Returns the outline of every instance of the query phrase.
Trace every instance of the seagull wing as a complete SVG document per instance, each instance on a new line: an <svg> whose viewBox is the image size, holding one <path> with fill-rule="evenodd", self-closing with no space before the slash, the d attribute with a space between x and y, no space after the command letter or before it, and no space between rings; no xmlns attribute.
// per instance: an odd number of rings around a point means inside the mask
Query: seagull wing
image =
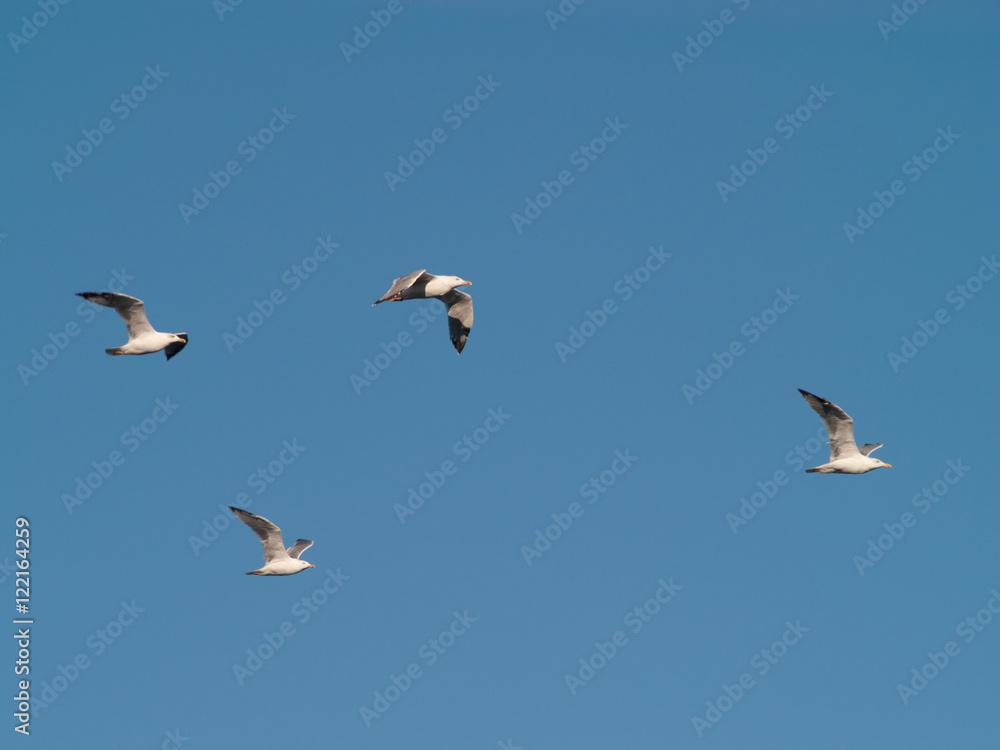
<svg viewBox="0 0 1000 750"><path fill-rule="evenodd" d="M868 444L866 443L858 449L860 453L864 456L869 456L871 453L880 448L883 447L883 444Z"/></svg>
<svg viewBox="0 0 1000 750"><path fill-rule="evenodd" d="M282 540L280 528L265 518L235 507L229 507L237 517L252 529L263 544L265 564L269 564L276 561L289 558L289 553L285 550Z"/></svg>
<svg viewBox="0 0 1000 750"><path fill-rule="evenodd" d="M447 314L451 341L459 354L463 351L465 345L473 323L473 306L471 296L457 290L453 290L439 297L447 306Z"/></svg>
<svg viewBox="0 0 1000 750"><path fill-rule="evenodd" d="M412 298L423 298L422 290L431 277L423 268L405 276L395 279L389 291L384 294L380 299L373 303L373 306L386 301L399 301Z"/></svg>
<svg viewBox="0 0 1000 750"><path fill-rule="evenodd" d="M302 553L314 544L313 540L298 539L292 547L288 548L287 553L290 558L298 559Z"/></svg>
<svg viewBox="0 0 1000 750"><path fill-rule="evenodd" d="M180 352L187 344L188 334L186 333L175 334L185 340L182 342L177 342L169 344L164 350L167 360L168 360Z"/></svg>
<svg viewBox="0 0 1000 750"><path fill-rule="evenodd" d="M801 389L798 389L811 408L819 414L828 432L831 449L830 461L848 457L861 455L855 443L852 418L839 407L824 399L818 397Z"/></svg>
<svg viewBox="0 0 1000 750"><path fill-rule="evenodd" d="M77 295L93 303L115 309L126 323L130 341L143 335L155 332L148 321L145 313L144 304L141 300L124 294L103 292L86 292Z"/></svg>

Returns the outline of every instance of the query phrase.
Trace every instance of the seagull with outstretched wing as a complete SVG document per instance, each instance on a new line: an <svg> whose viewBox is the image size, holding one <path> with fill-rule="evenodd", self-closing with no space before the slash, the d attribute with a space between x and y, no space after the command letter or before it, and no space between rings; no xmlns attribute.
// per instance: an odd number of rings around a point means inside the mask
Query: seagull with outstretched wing
<svg viewBox="0 0 1000 750"><path fill-rule="evenodd" d="M456 276L435 276L422 269L399 278L395 279L389 291L376 301L372 306L389 301L402 301L414 299L439 298L447 307L450 338L457 352L462 353L473 323L473 309L471 296L458 290L458 286L472 284Z"/></svg>
<svg viewBox="0 0 1000 750"><path fill-rule="evenodd" d="M267 519L239 508L229 506L233 514L251 528L263 544L265 564L262 568L246 573L250 575L277 576L294 574L315 566L299 558L304 551L313 545L313 540L298 539L292 547L284 549L280 528Z"/></svg>
<svg viewBox="0 0 1000 750"><path fill-rule="evenodd" d="M800 393L813 410L819 414L829 435L831 450L829 463L808 469L806 473L828 473L861 474L882 467L891 468L891 465L869 456L873 452L884 444L865 444L859 449L855 441L853 427L853 420L844 410L828 401L798 388Z"/></svg>
<svg viewBox="0 0 1000 750"><path fill-rule="evenodd" d="M141 355L164 351L168 360L181 351L187 343L188 333L162 333L153 329L146 316L143 301L125 294L106 292L87 292L76 294L90 302L114 309L126 323L130 341L123 346L106 349L108 355Z"/></svg>

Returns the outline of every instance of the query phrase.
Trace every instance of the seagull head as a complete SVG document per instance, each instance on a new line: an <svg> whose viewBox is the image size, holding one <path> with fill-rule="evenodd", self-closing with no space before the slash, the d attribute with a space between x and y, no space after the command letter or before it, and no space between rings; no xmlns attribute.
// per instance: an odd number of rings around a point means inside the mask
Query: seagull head
<svg viewBox="0 0 1000 750"><path fill-rule="evenodd" d="M881 461L877 459L872 459L876 461L877 465L875 468L892 468L891 464L886 463Z"/></svg>
<svg viewBox="0 0 1000 750"><path fill-rule="evenodd" d="M473 283L456 276L452 276L447 278L454 284L453 288L464 285L470 285Z"/></svg>

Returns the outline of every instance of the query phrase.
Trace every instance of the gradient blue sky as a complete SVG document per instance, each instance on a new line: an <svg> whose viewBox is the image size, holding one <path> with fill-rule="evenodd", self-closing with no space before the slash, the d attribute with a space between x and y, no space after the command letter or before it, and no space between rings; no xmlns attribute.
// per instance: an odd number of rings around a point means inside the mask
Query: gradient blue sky
<svg viewBox="0 0 1000 750"><path fill-rule="evenodd" d="M12 613L15 518L31 519L32 694L56 699L36 707L26 747L240 747L292 742L323 747L574 748L994 748L997 734L998 564L996 330L1000 281L995 279L999 10L988 3L928 1L892 31L892 3L584 3L560 22L557 3L388 3L240 4L221 17L212 3L67 3L27 41L12 39L43 4L17 0L1 12L4 199L0 207L5 325L3 597ZM459 358L432 303L370 306L397 277L419 268L471 279L477 321ZM856 477L806 475L801 469L827 460L817 419L795 388L825 396L855 417L858 441L886 443L877 455L895 467ZM73 293L106 289L117 276L144 302L154 327L191 336L181 355L110 358L102 350L125 343L125 327L111 311L86 305ZM261 546L224 506L243 506L316 543L305 556L317 569L279 580L243 576L260 564ZM905 703L898 687L949 647L948 665ZM530 566L524 552L555 521L573 522ZM402 523L395 507L433 478L441 485ZM858 566L887 525L903 535L873 565ZM344 56L356 28L392 18L364 48ZM81 504L65 504L96 467L111 471ZM732 521L759 486L772 495L745 525ZM579 685L581 664L611 642L615 655ZM430 153L398 182L385 177L421 145ZM7 640L4 691L15 694L14 647ZM393 680L409 687L372 720ZM199 214L184 210L216 174ZM249 651L270 656L246 673ZM384 365L364 387L366 361Z"/></svg>

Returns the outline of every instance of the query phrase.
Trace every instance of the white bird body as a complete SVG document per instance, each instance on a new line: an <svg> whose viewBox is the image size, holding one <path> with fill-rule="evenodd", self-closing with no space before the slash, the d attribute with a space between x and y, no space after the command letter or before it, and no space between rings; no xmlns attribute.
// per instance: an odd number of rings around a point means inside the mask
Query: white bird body
<svg viewBox="0 0 1000 750"><path fill-rule="evenodd" d="M108 355L141 355L164 351L168 360L182 350L187 343L188 335L184 333L165 333L157 331L152 327L145 315L144 304L141 300L124 294L104 292L77 293L91 303L113 308L126 323L130 341L122 346L105 350Z"/></svg>
<svg viewBox="0 0 1000 750"><path fill-rule="evenodd" d="M403 301L413 299L437 298L446 304L450 338L456 350L460 355L463 350L473 323L473 309L471 296L457 290L458 286L472 284L456 276L438 276L427 273L425 269L421 269L405 276L395 279L389 291L376 301L372 306L388 301Z"/></svg>
<svg viewBox="0 0 1000 750"><path fill-rule="evenodd" d="M298 557L314 543L310 540L298 539L294 545L286 550L283 544L280 528L265 518L236 507L229 507L237 517L251 528L263 544L265 564L262 568L247 573L247 575L279 576L296 574L308 568L316 567Z"/></svg>
<svg viewBox="0 0 1000 750"><path fill-rule="evenodd" d="M859 449L855 443L852 418L838 406L799 388L800 393L814 411L820 415L830 438L831 453L829 462L806 470L807 473L827 473L862 474L878 468L891 468L891 465L870 457L871 453L883 444L865 444Z"/></svg>

